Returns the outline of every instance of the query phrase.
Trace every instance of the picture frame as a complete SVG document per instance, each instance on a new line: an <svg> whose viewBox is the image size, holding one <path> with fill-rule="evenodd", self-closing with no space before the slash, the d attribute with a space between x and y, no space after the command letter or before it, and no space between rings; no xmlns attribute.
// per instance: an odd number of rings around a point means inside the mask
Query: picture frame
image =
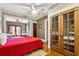
<svg viewBox="0 0 79 59"><path fill-rule="evenodd" d="M42 24L39 24L39 28L42 28Z"/></svg>

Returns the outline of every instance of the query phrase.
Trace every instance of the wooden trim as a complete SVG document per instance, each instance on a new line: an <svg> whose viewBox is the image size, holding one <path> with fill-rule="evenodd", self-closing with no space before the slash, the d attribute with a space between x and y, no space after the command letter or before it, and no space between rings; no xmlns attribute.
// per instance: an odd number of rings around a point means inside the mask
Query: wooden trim
<svg viewBox="0 0 79 59"><path fill-rule="evenodd" d="M61 51L61 16L58 16L58 47L60 53Z"/></svg>
<svg viewBox="0 0 79 59"><path fill-rule="evenodd" d="M60 31L59 29L60 34L59 45L60 45L59 50L62 54L63 50L63 43L64 45L63 40L63 15L62 14L58 17L60 17L59 21L60 21L59 25L60 23L60 29L59 27Z"/></svg>
<svg viewBox="0 0 79 59"><path fill-rule="evenodd" d="M74 8L66 10L60 13L63 14L68 13L72 11L78 10L78 7L74 7Z"/></svg>
<svg viewBox="0 0 79 59"><path fill-rule="evenodd" d="M73 7L74 11L77 11L79 8L79 7L75 7L74 9Z"/></svg>
<svg viewBox="0 0 79 59"><path fill-rule="evenodd" d="M50 46L52 49L52 16L50 16Z"/></svg>
<svg viewBox="0 0 79 59"><path fill-rule="evenodd" d="M68 41L68 51L69 49L69 11L67 14L67 21L68 25L67 23L67 29Z"/></svg>
<svg viewBox="0 0 79 59"><path fill-rule="evenodd" d="M74 26L75 38L75 54L78 55L79 55L79 34L78 36L79 32L79 23L78 25L79 21L78 22L79 18L78 20L79 14L78 16L79 12L78 10L76 11L74 11L74 24L75 28Z"/></svg>
<svg viewBox="0 0 79 59"><path fill-rule="evenodd" d="M62 12L56 13L58 14L50 15L52 16L56 16L62 14L68 13L72 11L78 10L79 8L79 7L76 7L69 9Z"/></svg>
<svg viewBox="0 0 79 59"><path fill-rule="evenodd" d="M51 17L59 16L61 13L62 12L56 14L50 16L53 16Z"/></svg>

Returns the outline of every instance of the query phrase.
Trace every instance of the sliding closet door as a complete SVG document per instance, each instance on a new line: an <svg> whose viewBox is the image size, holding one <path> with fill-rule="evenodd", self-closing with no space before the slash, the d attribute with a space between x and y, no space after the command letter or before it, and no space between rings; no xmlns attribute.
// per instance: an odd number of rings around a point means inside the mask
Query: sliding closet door
<svg viewBox="0 0 79 59"><path fill-rule="evenodd" d="M70 12L69 13L69 51L74 53L74 41L75 43L74 38L75 40L74 31L74 11Z"/></svg>
<svg viewBox="0 0 79 59"><path fill-rule="evenodd" d="M67 14L64 14L63 17L63 25L64 29L63 27L64 33L64 38L63 36L64 42L64 50L68 50L69 49L68 46L68 23Z"/></svg>
<svg viewBox="0 0 79 59"><path fill-rule="evenodd" d="M54 16L53 18L52 16L52 49L57 50L58 50L58 16Z"/></svg>
<svg viewBox="0 0 79 59"><path fill-rule="evenodd" d="M75 40L74 31L74 11L73 11L63 14L63 34L64 32L63 37L63 44L64 44L63 48L65 53L63 54L68 55L74 55L74 45L75 41L73 40Z"/></svg>

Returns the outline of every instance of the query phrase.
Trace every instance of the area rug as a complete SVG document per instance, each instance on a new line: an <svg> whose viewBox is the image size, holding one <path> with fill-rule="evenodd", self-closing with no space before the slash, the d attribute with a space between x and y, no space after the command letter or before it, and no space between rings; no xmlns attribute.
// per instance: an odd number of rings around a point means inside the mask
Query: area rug
<svg viewBox="0 0 79 59"><path fill-rule="evenodd" d="M42 50L37 50L35 51L27 54L24 56L47 56L47 53Z"/></svg>

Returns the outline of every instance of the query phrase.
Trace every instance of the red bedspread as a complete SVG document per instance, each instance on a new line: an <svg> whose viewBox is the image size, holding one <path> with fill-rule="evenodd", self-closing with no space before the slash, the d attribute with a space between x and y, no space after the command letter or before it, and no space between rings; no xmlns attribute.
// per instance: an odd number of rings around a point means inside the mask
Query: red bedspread
<svg viewBox="0 0 79 59"><path fill-rule="evenodd" d="M0 56L18 56L23 55L34 50L39 49L37 48L42 48L43 42L38 38L33 37L29 36L28 37L14 38L12 38L8 39L6 45L4 45L2 46L1 44L0 49Z"/></svg>

